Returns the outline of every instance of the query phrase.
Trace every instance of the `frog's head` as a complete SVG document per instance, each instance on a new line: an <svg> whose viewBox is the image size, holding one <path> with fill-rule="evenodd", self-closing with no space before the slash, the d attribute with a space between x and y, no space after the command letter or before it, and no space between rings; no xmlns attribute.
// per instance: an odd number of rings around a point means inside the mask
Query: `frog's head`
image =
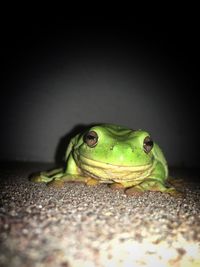
<svg viewBox="0 0 200 267"><path fill-rule="evenodd" d="M76 163L82 170L91 175L100 179L106 179L109 177L114 177L118 176L120 178L123 176L129 179L145 176L151 171L154 157L152 152L153 148L153 142L148 132L140 130L135 131L130 129L114 125L106 124L92 127L86 132L76 137L73 147L73 153Z"/></svg>

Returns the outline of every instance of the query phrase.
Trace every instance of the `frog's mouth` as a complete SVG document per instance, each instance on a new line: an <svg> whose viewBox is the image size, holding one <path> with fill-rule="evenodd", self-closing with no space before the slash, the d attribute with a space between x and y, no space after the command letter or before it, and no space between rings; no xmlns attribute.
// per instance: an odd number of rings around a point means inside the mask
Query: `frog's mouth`
<svg viewBox="0 0 200 267"><path fill-rule="evenodd" d="M111 183L114 181L119 183L124 181L128 182L129 181L138 181L143 180L143 179L148 177L151 173L153 168L153 163L149 164L136 166L129 166L117 165L111 164L89 159L82 155L77 156L76 154L75 156L75 160L80 170L84 174L94 178L100 180L100 182Z"/></svg>

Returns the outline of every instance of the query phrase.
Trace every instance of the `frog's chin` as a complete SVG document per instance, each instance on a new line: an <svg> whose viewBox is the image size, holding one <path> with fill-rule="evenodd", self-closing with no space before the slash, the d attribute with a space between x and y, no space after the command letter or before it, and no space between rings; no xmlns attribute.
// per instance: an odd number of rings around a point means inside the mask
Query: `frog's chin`
<svg viewBox="0 0 200 267"><path fill-rule="evenodd" d="M117 182L130 181L134 181L132 180L138 181L142 180L150 176L151 173L153 168L153 164L152 163L144 165L134 166L115 165L115 164L106 163L90 159L82 155L77 156L76 154L75 156L75 160L81 172L94 178L99 180L100 182L104 183L112 183L113 181Z"/></svg>

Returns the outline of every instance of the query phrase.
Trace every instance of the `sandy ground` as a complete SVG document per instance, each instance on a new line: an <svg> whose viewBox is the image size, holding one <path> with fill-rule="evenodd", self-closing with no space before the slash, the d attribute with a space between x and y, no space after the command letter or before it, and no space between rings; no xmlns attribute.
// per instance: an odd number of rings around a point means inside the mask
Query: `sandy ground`
<svg viewBox="0 0 200 267"><path fill-rule="evenodd" d="M130 266L171 266L180 267L200 266L200 179L198 171L188 172L182 170L181 174L174 171L175 175L185 177L185 182L183 189L186 195L182 198L175 198L166 194L151 192L147 192L140 196L126 196L122 191L115 191L104 185L89 187L83 184L68 183L61 189L50 188L43 184L35 184L27 179L33 171L46 169L47 165L35 164L22 164L13 165L2 165L1 169L0 196L0 266L21 267L44 266L53 267L57 266L66 267L90 267L95 266L99 267Z"/></svg>

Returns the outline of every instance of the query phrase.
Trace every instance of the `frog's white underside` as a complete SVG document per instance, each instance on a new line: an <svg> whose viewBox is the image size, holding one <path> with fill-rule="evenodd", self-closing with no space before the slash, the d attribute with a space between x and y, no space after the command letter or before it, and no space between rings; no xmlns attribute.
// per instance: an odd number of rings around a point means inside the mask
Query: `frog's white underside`
<svg viewBox="0 0 200 267"><path fill-rule="evenodd" d="M105 182L108 183L108 182L112 183L113 181L117 182L121 182L126 181L126 182L134 180L136 183L150 176L151 173L153 169L153 164L144 165L136 166L127 166L115 165L89 159L81 155L79 155L78 159L75 159L80 170L80 172L84 174L99 180L103 183Z"/></svg>

